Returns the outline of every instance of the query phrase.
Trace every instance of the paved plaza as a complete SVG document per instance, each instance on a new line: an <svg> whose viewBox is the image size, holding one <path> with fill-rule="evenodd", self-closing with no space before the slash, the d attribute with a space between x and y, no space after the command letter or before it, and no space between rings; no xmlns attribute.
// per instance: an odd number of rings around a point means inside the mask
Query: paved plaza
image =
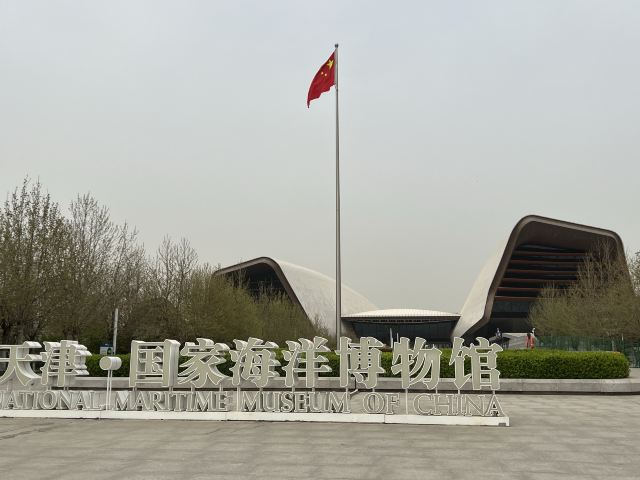
<svg viewBox="0 0 640 480"><path fill-rule="evenodd" d="M511 427L460 427L397 425L242 422L0 419L0 478L13 480L55 478L80 479L216 479L245 478L398 479L596 479L613 478L617 480L640 478L640 396L552 395L501 395L502 404L511 421Z"/></svg>

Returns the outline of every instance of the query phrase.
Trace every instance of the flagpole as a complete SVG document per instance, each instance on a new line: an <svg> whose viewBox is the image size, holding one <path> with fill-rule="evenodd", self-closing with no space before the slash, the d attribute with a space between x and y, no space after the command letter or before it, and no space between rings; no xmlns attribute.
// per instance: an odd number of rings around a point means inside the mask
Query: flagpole
<svg viewBox="0 0 640 480"><path fill-rule="evenodd" d="M336 349L339 345L339 341L341 333L341 261L340 206L340 184L339 151L339 99L338 76L338 45L336 42L334 55L335 67L335 90L336 112L336 119L335 123L336 131Z"/></svg>

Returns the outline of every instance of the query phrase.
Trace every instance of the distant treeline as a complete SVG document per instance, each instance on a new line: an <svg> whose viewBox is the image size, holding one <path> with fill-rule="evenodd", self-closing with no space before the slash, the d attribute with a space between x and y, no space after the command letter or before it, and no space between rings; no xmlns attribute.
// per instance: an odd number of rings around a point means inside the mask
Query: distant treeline
<svg viewBox="0 0 640 480"><path fill-rule="evenodd" d="M112 311L119 309L118 351L128 351L131 339L194 341L197 336L224 342L256 336L278 342L315 335L316 330L303 312L287 298L269 291L251 295L242 285L214 275L215 267L199 262L197 253L185 238L175 241L166 236L157 251L150 255L139 241L137 231L128 225L113 223L107 207L101 205L89 194L79 196L65 209L51 199L40 183L25 179L22 185L9 194L0 212L0 331L2 344L15 344L27 340L76 339L95 352L99 344L110 340L112 335Z"/></svg>
<svg viewBox="0 0 640 480"><path fill-rule="evenodd" d="M625 257L605 245L600 245L588 254L578 270L577 281L566 287L551 285L544 289L530 312L530 319L538 334L557 337L595 337L619 341L640 342L640 252Z"/></svg>

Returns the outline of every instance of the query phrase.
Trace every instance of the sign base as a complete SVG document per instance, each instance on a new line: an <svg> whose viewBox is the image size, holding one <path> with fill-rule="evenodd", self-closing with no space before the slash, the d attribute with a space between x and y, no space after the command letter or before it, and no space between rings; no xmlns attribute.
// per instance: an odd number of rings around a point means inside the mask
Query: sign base
<svg viewBox="0 0 640 480"><path fill-rule="evenodd" d="M36 410L2 409L0 413L0 417L9 418L51 418L84 419L171 420L230 421L313 422L395 424L428 425L496 426L510 426L509 417L432 415L398 415L347 413L291 413L269 412L240 412L236 411L222 412L130 411L96 410Z"/></svg>

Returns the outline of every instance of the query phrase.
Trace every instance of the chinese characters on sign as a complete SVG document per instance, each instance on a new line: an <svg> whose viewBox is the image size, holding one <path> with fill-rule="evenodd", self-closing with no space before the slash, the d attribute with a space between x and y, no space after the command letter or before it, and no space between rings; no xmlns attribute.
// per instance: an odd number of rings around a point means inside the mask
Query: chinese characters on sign
<svg viewBox="0 0 640 480"><path fill-rule="evenodd" d="M417 383L422 383L429 389L433 389L437 386L440 376L440 360L442 351L434 347L428 349L424 347L426 340L417 337L412 348L408 338L403 337L394 345L393 354L393 365L390 371L394 374L401 373L402 388L407 389ZM431 377L427 380L424 379L429 372Z"/></svg>
<svg viewBox="0 0 640 480"><path fill-rule="evenodd" d="M0 410L23 409L100 410L111 404L114 410L197 412L351 413L351 397L360 390L363 410L365 414L504 416L495 394L499 387L500 374L497 368L497 355L503 348L480 337L476 343L465 345L462 339L455 337L448 365L453 367L456 394L442 394L437 392L444 352L421 339L400 338L393 346L390 356L384 357L382 342L372 337L363 337L356 341L346 337L341 337L333 356L324 337L286 342L287 348L281 350L277 344L255 338L233 341L233 347L204 338L183 344L169 339L162 342L132 341L129 368L128 389L111 389L110 383L107 391L80 389L72 379L89 375L85 361L90 354L86 347L74 341L44 342L44 352L33 353L43 347L37 342L25 342L20 345L0 345L0 383L7 391L0 391ZM397 392L376 392L380 378L389 374L399 377ZM331 389L319 378L333 373L332 362L339 362L338 378ZM460 394L460 390L470 386L473 393ZM400 401L400 390L405 394L404 410ZM387 370L383 365L383 357L387 363Z"/></svg>
<svg viewBox="0 0 640 480"><path fill-rule="evenodd" d="M306 388L316 388L319 373L327 373L331 372L331 368L328 364L328 358L320 354L330 352L330 349L326 346L327 340L316 336L313 340L301 339L297 342L291 341L286 341L289 350L283 352L284 360L288 362L283 369L285 373L285 387L294 387L296 381L300 373L304 373L305 384Z"/></svg>
<svg viewBox="0 0 640 480"><path fill-rule="evenodd" d="M225 362L224 353L230 349L226 344L219 343L215 343L211 340L202 338L197 338L198 343L187 342L179 354L190 359L180 366L184 369L179 374L179 379L178 383L181 385L191 385L197 388L202 388L206 385L208 381L217 386L228 377L219 371L218 366Z"/></svg>
<svg viewBox="0 0 640 480"><path fill-rule="evenodd" d="M26 341L19 345L6 345L0 346L0 352L7 352L7 357L4 358L0 357L0 364L5 362L6 366L4 373L0 379L0 385L4 384L14 377L24 386L28 386L40 378L31 368L31 363L42 360L41 354L31 354L30 349L42 348L38 342L30 342Z"/></svg>

